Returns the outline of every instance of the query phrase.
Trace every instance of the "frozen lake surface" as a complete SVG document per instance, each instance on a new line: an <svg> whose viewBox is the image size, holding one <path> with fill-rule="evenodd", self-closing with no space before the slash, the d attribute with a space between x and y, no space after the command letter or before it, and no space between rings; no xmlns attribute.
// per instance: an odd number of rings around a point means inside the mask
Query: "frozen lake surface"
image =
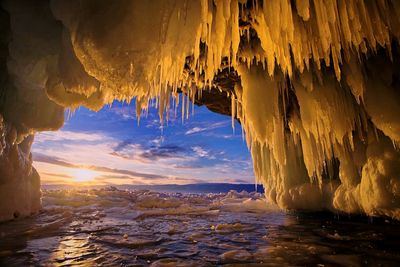
<svg viewBox="0 0 400 267"><path fill-rule="evenodd" d="M74 190L48 190L43 192L43 209L41 213L32 217L0 224L0 266L149 266L212 266L216 265L251 266L397 266L400 261L400 224L395 221L363 217L339 216L325 213L315 214L289 213L280 211L273 205L268 203L261 193L234 192L215 194L202 194L160 193L143 190L124 191L113 188L106 189Z"/></svg>

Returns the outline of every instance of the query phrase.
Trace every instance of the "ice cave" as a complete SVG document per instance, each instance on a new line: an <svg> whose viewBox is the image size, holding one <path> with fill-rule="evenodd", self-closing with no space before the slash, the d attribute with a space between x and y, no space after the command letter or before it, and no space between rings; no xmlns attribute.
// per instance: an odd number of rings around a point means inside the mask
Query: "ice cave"
<svg viewBox="0 0 400 267"><path fill-rule="evenodd" d="M286 210L326 210L343 213L400 218L400 0L189 0L115 1L83 0L79 1L57 0L4 0L0 5L0 66L1 70L0 137L0 221L37 212L41 206L40 177L33 167L30 149L36 132L59 129L64 124L64 110L85 106L95 111L115 100L137 101L137 114L148 107L149 100L156 101L162 121L169 120L165 110L173 106L189 113L189 103L205 105L212 111L231 115L233 120L240 121L252 158L257 181L264 185L267 198ZM179 93L185 95L184 101L177 102Z"/></svg>

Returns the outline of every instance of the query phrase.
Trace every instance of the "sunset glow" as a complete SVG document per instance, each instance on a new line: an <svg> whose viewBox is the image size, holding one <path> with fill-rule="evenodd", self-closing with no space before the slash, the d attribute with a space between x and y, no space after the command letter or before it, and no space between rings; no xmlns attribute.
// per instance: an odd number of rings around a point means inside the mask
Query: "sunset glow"
<svg viewBox="0 0 400 267"><path fill-rule="evenodd" d="M94 180L98 174L99 173L94 172L90 170L84 169L73 169L71 173L71 175L73 178L75 182L89 182Z"/></svg>
<svg viewBox="0 0 400 267"><path fill-rule="evenodd" d="M139 127L135 114L136 107L134 103L129 105L115 101L111 107L106 106L98 112L94 112L82 107L66 118L67 122L61 130L37 133L33 146L33 164L41 176L42 185L89 185L154 184L183 184L213 182L246 183L254 183L254 179L250 156L239 130L235 134L232 130L230 117L212 113L204 107L195 107L194 114L190 121L181 122L181 112L179 109L175 117L173 109L167 126L161 127L157 109L151 108L146 117L141 118ZM236 123L236 130L240 128L240 124Z"/></svg>

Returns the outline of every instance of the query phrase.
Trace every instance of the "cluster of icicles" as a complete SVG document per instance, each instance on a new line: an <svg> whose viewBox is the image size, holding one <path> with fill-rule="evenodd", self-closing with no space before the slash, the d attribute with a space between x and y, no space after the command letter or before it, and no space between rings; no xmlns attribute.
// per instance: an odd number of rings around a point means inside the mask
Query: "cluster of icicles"
<svg viewBox="0 0 400 267"><path fill-rule="evenodd" d="M333 209L351 213L362 212L372 215L384 215L400 218L400 155L395 146L400 140L400 94L393 77L400 77L397 59L392 48L400 39L400 2L395 0L263 0L210 0L188 1L157 0L147 1L106 2L84 1L78 6L68 1L51 1L51 10L56 19L62 22L61 50L54 76L46 85L46 92L50 99L63 106L73 108L83 105L96 110L115 99L129 101L136 98L138 115L153 99L159 109L161 121L172 105L178 106L180 90L187 96L180 104L185 115L189 114L189 104L205 90L225 90L214 86L213 80L222 71L236 71L241 80L229 94L232 101L232 117L240 119L253 159L257 181L266 185L266 195L281 207L292 209Z"/></svg>

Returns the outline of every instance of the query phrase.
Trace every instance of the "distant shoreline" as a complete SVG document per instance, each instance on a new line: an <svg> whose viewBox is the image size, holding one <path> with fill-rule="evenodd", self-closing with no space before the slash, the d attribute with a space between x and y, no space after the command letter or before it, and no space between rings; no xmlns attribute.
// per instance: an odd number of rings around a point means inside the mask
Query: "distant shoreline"
<svg viewBox="0 0 400 267"><path fill-rule="evenodd" d="M172 193L225 193L234 190L238 192L244 191L251 192L255 192L264 193L263 185L247 184L241 184L219 183L200 183L198 184L189 184L181 185L173 184L151 185L88 185L77 186L64 184L44 184L40 187L45 190L50 190L80 188L84 189L89 188L98 188L113 187L124 190L147 190L159 192Z"/></svg>

